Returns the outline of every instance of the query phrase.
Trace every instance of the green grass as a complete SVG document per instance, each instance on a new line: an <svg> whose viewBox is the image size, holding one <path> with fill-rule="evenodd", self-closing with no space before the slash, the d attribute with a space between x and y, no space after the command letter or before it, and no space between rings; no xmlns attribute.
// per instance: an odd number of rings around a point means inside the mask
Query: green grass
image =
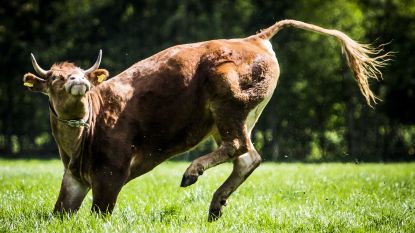
<svg viewBox="0 0 415 233"><path fill-rule="evenodd" d="M50 214L58 194L62 172L61 161L16 161L0 160L0 232L415 232L415 163L397 164L286 164L263 163L231 197L221 219L213 223L207 223L207 212L211 197L214 191L224 180L231 171L231 164L221 165L206 172L195 185L184 189L179 187L182 174L189 163L166 162L147 174L136 179L125 186L119 196L113 215L109 217L99 217L90 213L91 193L87 196L79 212L71 217L60 218Z"/></svg>

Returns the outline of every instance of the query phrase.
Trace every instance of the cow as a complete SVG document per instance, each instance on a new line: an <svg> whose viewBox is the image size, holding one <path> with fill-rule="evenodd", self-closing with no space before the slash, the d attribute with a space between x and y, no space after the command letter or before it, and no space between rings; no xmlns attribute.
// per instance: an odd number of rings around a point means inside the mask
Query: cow
<svg viewBox="0 0 415 233"><path fill-rule="evenodd" d="M192 185L205 170L228 161L233 161L233 170L228 178L214 193L208 213L208 221L217 220L222 214L222 208L230 196L260 164L262 158L251 142L252 129L272 96L280 74L279 66L270 39L281 29L287 27L298 28L334 37L339 41L362 94L370 107L378 100L369 87L368 80L381 78L380 68L386 65L390 55L372 46L359 44L338 30L330 30L296 20L281 20L254 35L239 39L223 39L173 46L135 64L111 79L107 70L99 68L102 56L102 49L95 63L91 68L84 70L69 62L56 63L48 70L41 69L32 53L31 60L37 75L26 73L22 82L32 91L42 92L49 97L49 110L51 129L64 165L64 172L60 192L54 209L55 213L73 213L78 210L88 191L92 189L93 201L91 211L103 214L111 214L120 190L129 181L147 172L173 156L191 149L207 138L212 136L217 144L217 149L192 161L182 177L181 187Z"/></svg>

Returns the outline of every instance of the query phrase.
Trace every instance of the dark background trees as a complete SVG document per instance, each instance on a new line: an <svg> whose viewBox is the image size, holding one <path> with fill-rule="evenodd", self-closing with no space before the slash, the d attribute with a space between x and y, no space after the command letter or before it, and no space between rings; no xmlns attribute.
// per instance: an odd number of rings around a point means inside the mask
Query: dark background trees
<svg viewBox="0 0 415 233"><path fill-rule="evenodd" d="M381 43L390 42L384 49L396 52L394 60L384 71L384 81L372 84L372 88L383 100L374 110L366 106L341 54L341 49L336 40L296 29L286 29L272 40L282 71L277 90L258 123L253 134L255 145L265 160L286 161L389 161L415 160L415 59L412 54L415 50L415 2L408 0L335 0L331 1L315 0L282 1L260 0L211 1L181 0L143 0L139 1L79 0L50 1L42 0L11 0L3 2L0 8L0 156L18 157L33 156L57 156L56 147L49 130L47 100L45 96L28 92L23 86L21 80L24 73L32 70L29 57L30 52L34 52L42 66L46 67L57 61L70 60L83 67L91 65L99 49L103 48L104 56L102 64L113 76L138 61L172 45L221 38L246 37L284 18L292 18L344 31L357 41ZM209 141L183 158L190 158L213 146Z"/></svg>

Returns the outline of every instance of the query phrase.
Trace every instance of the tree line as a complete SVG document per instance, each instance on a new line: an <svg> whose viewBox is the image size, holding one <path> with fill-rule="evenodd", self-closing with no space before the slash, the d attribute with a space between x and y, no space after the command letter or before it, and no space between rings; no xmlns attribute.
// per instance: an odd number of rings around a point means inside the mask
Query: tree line
<svg viewBox="0 0 415 233"><path fill-rule="evenodd" d="M32 51L41 65L46 68L58 61L70 60L82 67L90 67L99 49L103 49L104 53L102 65L114 76L136 62L170 46L219 38L235 38L249 36L281 19L291 18L342 31L360 42L374 42L376 46L385 43L384 50L395 52L394 61L383 70L384 80L378 83L371 83L371 87L382 100L374 109L366 106L336 40L296 29L285 29L271 40L281 67L281 76L275 92L252 134L256 147L266 161L406 161L415 159L415 107L415 58L412 54L415 49L415 2L410 0L335 0L331 1L315 0L282 1L264 0L205 1L187 0L142 0L138 1L82 0L47 1L43 0L11 0L0 4L0 157L57 156L56 146L50 133L47 97L28 92L21 81L25 72L33 72L29 56ZM179 158L189 159L210 150L215 146L211 140Z"/></svg>

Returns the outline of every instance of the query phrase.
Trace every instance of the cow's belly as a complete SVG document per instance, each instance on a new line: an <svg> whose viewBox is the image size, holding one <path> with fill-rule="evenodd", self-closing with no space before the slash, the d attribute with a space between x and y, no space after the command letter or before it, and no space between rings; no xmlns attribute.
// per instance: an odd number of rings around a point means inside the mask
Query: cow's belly
<svg viewBox="0 0 415 233"><path fill-rule="evenodd" d="M157 114L146 122L142 122L143 126L139 127L144 131L140 131L141 139L137 144L138 144L147 151L151 151L160 154L166 154L166 156L171 156L175 154L184 152L194 147L195 146L211 134L214 128L214 121L211 113L203 110L205 108L202 107L196 108L186 111L173 111L175 112L165 111L163 115Z"/></svg>
<svg viewBox="0 0 415 233"><path fill-rule="evenodd" d="M130 180L151 170L162 162L176 155L190 150L214 133L215 128L213 122L213 120L209 115L196 121L185 122L188 124L183 124L180 130L169 129L170 132L165 134L156 134L152 136L146 136L155 132L142 132L146 135L140 143L134 144L133 154L130 163L130 174L128 180Z"/></svg>

